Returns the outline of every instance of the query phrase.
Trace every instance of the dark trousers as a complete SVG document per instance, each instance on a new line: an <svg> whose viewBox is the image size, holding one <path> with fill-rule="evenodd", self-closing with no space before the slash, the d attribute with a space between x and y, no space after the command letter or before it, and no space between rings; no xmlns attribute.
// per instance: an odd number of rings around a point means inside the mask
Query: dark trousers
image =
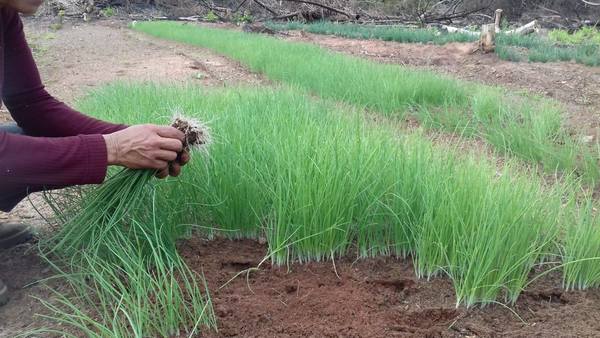
<svg viewBox="0 0 600 338"><path fill-rule="evenodd" d="M0 191L0 211L9 211L20 201L26 197L29 193L34 192L45 190L54 189L59 189L64 187L62 186L55 186L49 187L37 186L32 187L22 188L16 190ZM6 132L12 134L24 134L24 131L15 123L0 123L0 132Z"/></svg>
<svg viewBox="0 0 600 338"><path fill-rule="evenodd" d="M0 132L5 132L13 134L24 134L23 130L15 123L0 123ZM23 198L27 196L27 192L12 192L0 191L0 198L1 196L3 201L7 194L12 197L8 197L9 200L14 200L14 205ZM8 210L2 210L5 211L10 211Z"/></svg>
<svg viewBox="0 0 600 338"><path fill-rule="evenodd" d="M0 123L0 132L5 132L13 134L23 134L23 130L15 123Z"/></svg>

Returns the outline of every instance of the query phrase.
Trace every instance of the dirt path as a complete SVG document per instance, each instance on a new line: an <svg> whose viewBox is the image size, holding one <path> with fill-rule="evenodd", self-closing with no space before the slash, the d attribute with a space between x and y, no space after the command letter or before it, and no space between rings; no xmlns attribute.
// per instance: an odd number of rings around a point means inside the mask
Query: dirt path
<svg viewBox="0 0 600 338"><path fill-rule="evenodd" d="M44 23L28 22L27 32L33 39L40 71L45 84L54 95L69 103L92 88L108 82L121 81L189 82L206 86L217 86L241 84L259 84L264 82L264 78L248 71L235 62L205 50L178 43L156 39L128 29L124 21L102 21L92 24L74 24L55 32L49 32Z"/></svg>
<svg viewBox="0 0 600 338"><path fill-rule="evenodd" d="M573 63L517 63L499 60L495 54L470 54L471 44L453 43L442 46L427 44L405 44L375 40L360 40L296 32L289 32L291 36L289 40L315 43L326 48L356 56L364 57L380 62L399 64L436 71L466 80L478 82L489 85L498 85L510 89L553 98L564 104L567 114L567 126L582 136L593 136L593 140L600 140L600 67L589 67Z"/></svg>
<svg viewBox="0 0 600 338"><path fill-rule="evenodd" d="M46 22L26 21L26 32L36 58L41 75L49 92L66 103L71 103L91 89L111 81L149 81L175 83L190 82L204 86L249 85L267 84L263 77L249 72L238 64L205 50L151 38L127 29L124 23L104 21L92 24L66 24L64 28L55 32L49 30ZM16 333L40 324L39 319L33 318L34 313L40 312L41 305L29 296L36 296L46 299L51 296L41 287L29 284L50 275L50 270L35 254L35 245L27 244L9 251L0 251L0 277L10 288L12 298L8 305L0 307L0 337L12 337ZM31 223L39 229L45 224L28 202L24 201L10 213L0 213L0 222L19 220ZM11 120L7 112L3 109L0 113L0 122Z"/></svg>

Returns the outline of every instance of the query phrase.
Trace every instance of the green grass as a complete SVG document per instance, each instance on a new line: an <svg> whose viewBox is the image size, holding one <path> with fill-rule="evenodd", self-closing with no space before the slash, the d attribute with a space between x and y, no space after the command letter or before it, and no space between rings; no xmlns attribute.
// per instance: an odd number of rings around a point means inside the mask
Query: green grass
<svg viewBox="0 0 600 338"><path fill-rule="evenodd" d="M261 72L274 79L311 92L325 98L338 100L387 115L403 118L410 108L423 123L452 131L470 129L469 134L481 136L498 149L537 163L543 163L549 172L560 170L567 172L575 171L594 182L600 174L588 149L574 142L562 128L561 111L554 107L555 103L533 98L516 97L502 90L458 81L429 72L412 70L396 65L384 65L327 51L314 45L281 41L270 37L256 36L233 31L202 28L170 22L147 22L135 24L135 29L160 37L207 47L248 65L253 71Z"/></svg>
<svg viewBox="0 0 600 338"><path fill-rule="evenodd" d="M496 53L500 59L511 61L549 62L566 61L574 61L589 66L600 66L600 35L595 28L585 28L572 34L562 30L552 30L547 38L534 35L498 34L497 39L497 46ZM468 34L459 33L451 34L441 34L433 29L406 28L398 26L386 26L351 24L340 24L329 22L320 22L307 24L298 22L276 23L271 22L267 24L270 28L278 30L302 30L317 34L325 34L357 39L375 39L405 43L425 43L444 44L454 42L475 42L478 38Z"/></svg>
<svg viewBox="0 0 600 338"><path fill-rule="evenodd" d="M506 34L501 33L496 36L496 41L497 45L502 46L506 46L519 47L527 49L534 49L539 48L546 45L543 39L535 35L528 35Z"/></svg>
<svg viewBox="0 0 600 338"><path fill-rule="evenodd" d="M593 39L588 39L576 44L561 44L545 38L534 35L525 36L500 34L497 38L497 53L500 58L506 60L513 61L512 59L517 53L521 58L525 58L532 62L549 62L572 61L589 66L596 66L600 65L600 44ZM513 53L506 53L512 47ZM520 46L521 50L513 48Z"/></svg>
<svg viewBox="0 0 600 338"><path fill-rule="evenodd" d="M103 258L83 251L75 256L77 260L53 263L59 273L57 277L64 281L67 288L53 291L52 300L41 300L49 311L42 317L61 325L56 328L41 329L34 333L41 334L55 333L78 337L70 332L82 332L88 337L168 337L181 334L188 335L216 328L212 305L202 278L188 269L184 262L174 253L173 249L164 247L159 235L146 231L157 231L160 235L160 229L144 229L143 225L133 222L135 230L144 231L146 238L134 243L128 235L114 231L102 241L110 245L110 250ZM151 255L141 249L151 250Z"/></svg>
<svg viewBox="0 0 600 338"><path fill-rule="evenodd" d="M311 33L333 35L357 39L377 39L387 41L394 41L404 43L425 43L444 44L452 42L471 42L478 39L469 34L460 33L454 34L439 34L437 30L433 29L428 29L408 28L400 26L365 25L351 24L340 24L324 21L308 24L290 21L292 22L282 23L268 22L267 26L272 29L277 30L304 30Z"/></svg>
<svg viewBox="0 0 600 338"><path fill-rule="evenodd" d="M577 45L580 44L586 44L591 43L600 45L600 31L595 27L584 27L570 34L567 30L555 29L549 32L549 38L557 43Z"/></svg>
<svg viewBox="0 0 600 338"><path fill-rule="evenodd" d="M519 49L511 46L499 45L497 45L495 51L498 56L500 59L509 61L514 62L522 62L524 59L524 55L519 50Z"/></svg>
<svg viewBox="0 0 600 338"><path fill-rule="evenodd" d="M185 26L170 22L154 23L144 22L135 24L134 29L161 37L208 47L246 64L254 71L264 73L272 78L316 93L325 98L340 99L353 104L388 114L402 114L406 107L415 104L429 104L462 103L467 101L468 95L467 88L460 82L447 77L441 77L431 72L415 72L398 66L374 64L368 61L332 53L313 45L288 43L271 38L245 34L233 31L214 29L202 29L196 26Z"/></svg>
<svg viewBox="0 0 600 338"><path fill-rule="evenodd" d="M458 155L451 149L434 147L418 135L397 136L391 129L367 124L359 112L341 111L331 104L318 102L296 91L238 90L216 94L192 88L117 85L98 91L80 106L100 118L130 123L163 121L173 107L179 107L210 123L216 139L208 158L193 160L178 183L164 184L157 193L157 204L177 217L168 221L184 224L198 224L209 237L216 232L235 238L264 236L268 240L270 258L274 264L283 265L296 261L326 260L353 253L360 257L383 255L414 256L417 275L427 278L447 273L455 283L458 303L468 305L491 302L501 297L512 303L527 282L527 274L556 237L561 217L563 190L545 187L535 175L520 175L510 162L501 170L474 155Z"/></svg>
<svg viewBox="0 0 600 338"><path fill-rule="evenodd" d="M216 138L208 156L195 156L180 178L157 181L146 171L126 171L115 174L102 186L50 201L63 226L57 234L42 244L43 253L69 288L66 294L56 291L54 300L43 300L49 311L43 315L58 325L34 333L76 336L73 332L96 337L190 336L216 327L211 301L203 278L189 269L177 252L176 241L192 231L211 237L218 234L234 238L267 238L269 260L276 265L333 259L350 254L360 257L391 255L413 258L417 276L425 278L448 276L454 283L457 306L505 302L512 304L530 281L529 275L535 266L561 253L565 288L585 288L600 285L600 276L594 264L600 252L595 240L598 236L594 205L579 207L574 182L547 185L537 174L523 172L519 163L508 158L502 165L453 148L433 146L419 134L398 135L397 130L364 119L364 107L394 116L403 116L409 108L429 127L454 129L468 135L480 135L504 151L542 163L547 168L585 168L585 172L597 170L596 160L562 134L560 112L547 101L513 95L491 88L474 86L424 72L416 72L394 66L384 66L327 52L311 45L290 44L267 38L163 23L136 28L167 28L170 37L209 46L292 86L286 89L238 89L215 92L192 87L116 84L93 92L78 107L100 118L123 123L167 123L175 109L209 123ZM340 109L334 102L316 99L313 94L354 104L355 108Z"/></svg>
<svg viewBox="0 0 600 338"><path fill-rule="evenodd" d="M110 6L108 6L103 9L100 10L100 14L105 17L111 17L116 15L117 13L118 15L118 9L114 7Z"/></svg>
<svg viewBox="0 0 600 338"><path fill-rule="evenodd" d="M190 271L177 253L175 242L186 230L171 221L172 211L156 204L155 187L152 183L154 172L150 170L123 170L113 176L100 186L87 191L82 195L74 195L49 200L62 226L58 232L41 243L42 256L56 268L59 277L68 286L66 295L56 290L53 301L42 301L49 311L44 317L60 324L59 328L40 329L34 334L48 334L57 333L71 337L73 330L84 333L89 337L140 337L155 336L168 337L181 334L193 334L202 330L215 328L215 320L209 296L201 277Z"/></svg>
<svg viewBox="0 0 600 338"><path fill-rule="evenodd" d="M116 84L95 91L78 105L96 117L123 123L168 123L174 109L210 123L215 141L207 156L194 156L180 178L137 184L134 180L146 180L150 172L117 173L108 182L81 195L67 195L50 201L63 225L60 231L42 246L53 253L47 256L69 288L67 294L56 291L54 299L41 301L49 308L45 317L60 325L32 333L45 334L127 337L187 335L215 328L211 301L202 278L188 268L177 253L176 240L192 231L210 237L217 234L233 238L264 237L268 242L268 258L275 265L334 259L347 255L362 257L393 255L413 258L417 275L424 278L447 276L454 282L457 306L503 302L514 303L528 282L533 267L557 252L556 243L561 243L565 262L577 262L564 265L566 287L586 287L598 285L600 278L590 263L599 251L587 234L598 232L589 226L592 208L577 208L570 184L546 185L537 175L520 172L518 163L507 161L501 165L449 147L433 146L419 134L398 135L391 127L382 126L366 119L359 110L342 109L293 89L236 89L217 92L191 87ZM99 206L94 203L112 190L129 193L109 200L116 204Z"/></svg>
<svg viewBox="0 0 600 338"><path fill-rule="evenodd" d="M575 211L574 221L567 230L565 241L563 247L563 256L564 268L563 283L566 289L585 289L600 286L600 220L592 202L588 201L582 206L581 210Z"/></svg>

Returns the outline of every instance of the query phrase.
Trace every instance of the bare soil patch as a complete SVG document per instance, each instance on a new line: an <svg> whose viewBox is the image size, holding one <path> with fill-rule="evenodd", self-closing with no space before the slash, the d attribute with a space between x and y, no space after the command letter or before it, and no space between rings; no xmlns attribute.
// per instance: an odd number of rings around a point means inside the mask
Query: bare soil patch
<svg viewBox="0 0 600 338"><path fill-rule="evenodd" d="M76 98L86 93L91 88L110 82L118 81L189 82L206 86L218 86L238 84L266 84L264 77L250 72L237 63L207 50L154 38L128 29L126 21L99 21L92 23L75 22L66 24L61 30L55 31L48 30L46 21L27 21L26 30L30 43L33 47L44 83L52 94L65 101L70 103Z"/></svg>
<svg viewBox="0 0 600 338"><path fill-rule="evenodd" d="M194 238L180 244L180 251L193 270L204 272L207 279L219 324L219 332L206 335L210 337L556 337L591 337L600 335L600 291L566 292L560 289L560 275L556 274L542 279L526 290L512 311L500 304L468 310L462 307L456 308L452 283L446 278L439 278L429 281L416 279L411 261L389 257L359 260L350 257L331 262L312 263L279 268L266 265L257 272L239 277L221 289L224 284L242 270L256 266L266 254L268 248L252 240L234 241L220 239L211 241Z"/></svg>
<svg viewBox="0 0 600 338"><path fill-rule="evenodd" d="M34 297L48 300L52 298L51 292L46 288L37 282L52 275L51 269L40 259L36 253L36 248L34 243L27 243L15 248L11 250L0 250L0 279L8 286L10 293L10 299L8 304L0 307L0 337L13 337L20 333L34 329L44 324L44 320L38 317L34 317L36 313L42 313L44 307Z"/></svg>

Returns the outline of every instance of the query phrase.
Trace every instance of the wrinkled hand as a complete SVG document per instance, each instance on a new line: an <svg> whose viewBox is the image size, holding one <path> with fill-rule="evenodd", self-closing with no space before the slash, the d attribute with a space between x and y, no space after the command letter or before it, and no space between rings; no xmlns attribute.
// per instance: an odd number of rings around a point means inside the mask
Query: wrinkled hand
<svg viewBox="0 0 600 338"><path fill-rule="evenodd" d="M184 134L175 128L166 126L150 125L136 125L111 134L103 135L107 146L108 160L108 165L118 165L134 169L153 169L157 170L157 176L162 178L168 175L176 176L180 174L181 166L189 161L189 154L184 152L177 162L177 154L182 151L182 141L184 138Z"/></svg>
<svg viewBox="0 0 600 338"><path fill-rule="evenodd" d="M188 163L190 158L188 151L184 151L178 159L169 163L167 167L162 169L156 173L156 177L160 178L164 178L168 176L177 177L181 171L181 167Z"/></svg>

